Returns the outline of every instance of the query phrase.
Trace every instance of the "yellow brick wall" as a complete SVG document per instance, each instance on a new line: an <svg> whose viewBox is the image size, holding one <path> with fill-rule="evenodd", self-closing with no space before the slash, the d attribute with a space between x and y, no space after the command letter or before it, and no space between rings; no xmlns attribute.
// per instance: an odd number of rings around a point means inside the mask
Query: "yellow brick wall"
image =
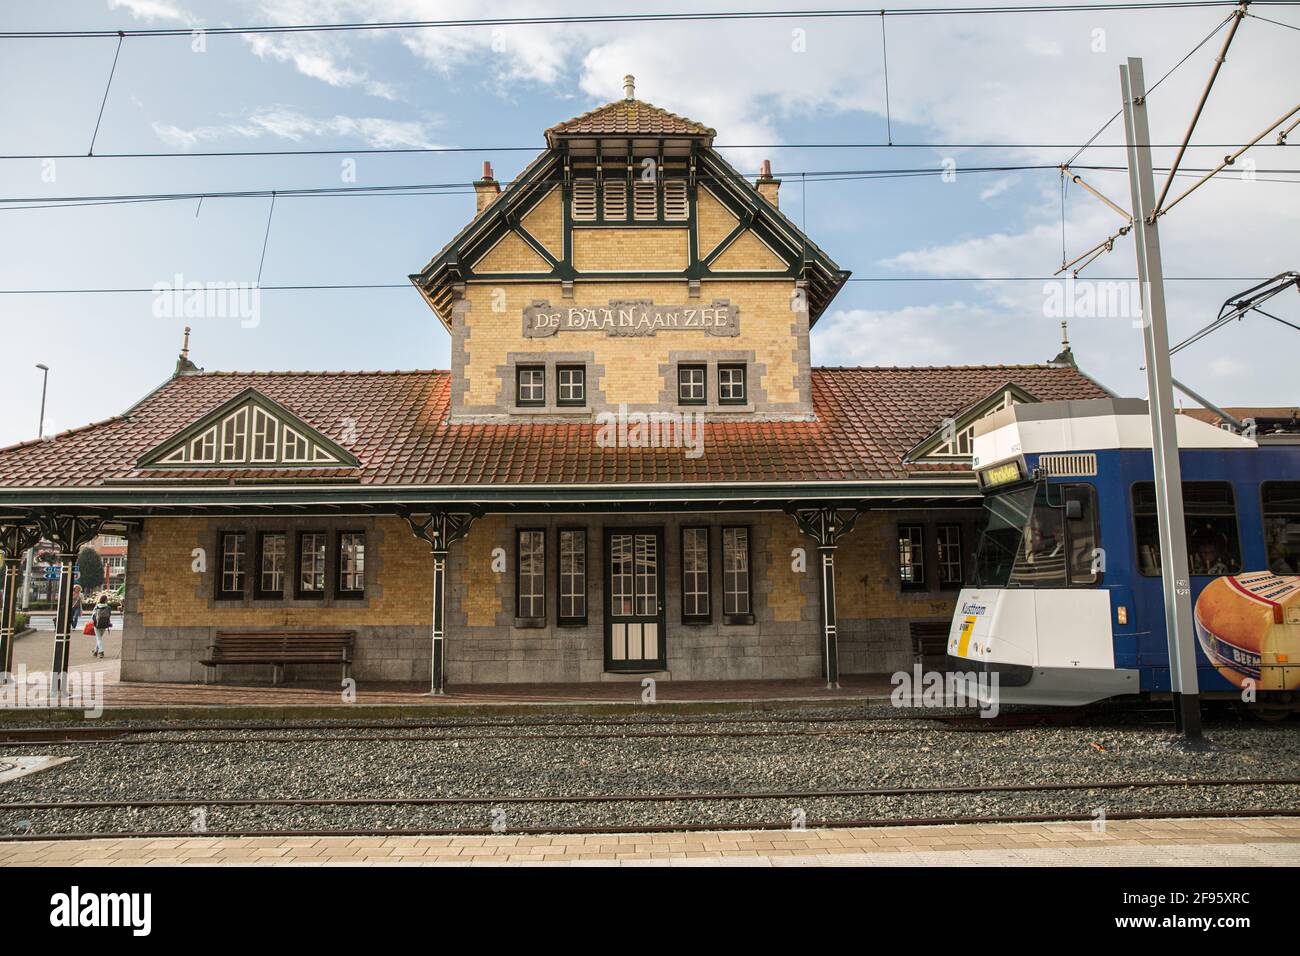
<svg viewBox="0 0 1300 956"><path fill-rule="evenodd" d="M719 257L713 261L711 268L715 270L756 271L762 270L783 271L787 265L751 231L747 230L736 237Z"/></svg>
<svg viewBox="0 0 1300 956"><path fill-rule="evenodd" d="M506 234L484 255L474 263L474 270L481 273L549 272L552 267L514 231Z"/></svg>
<svg viewBox="0 0 1300 956"><path fill-rule="evenodd" d="M467 289L469 334L465 342L465 373L468 385L466 402L472 406L494 405L501 401L499 367L506 365L509 352L594 351L596 363L604 365L604 374L598 384L609 403L650 404L658 401L663 384L660 368L673 350L752 350L767 370L760 383L771 403L797 403L799 399L792 327L797 315L790 310L793 281L702 281L699 299L690 299L686 281L606 283L575 281L573 298L563 299L560 283L471 284ZM544 338L525 338L522 333L522 309L536 300L546 300L556 306L606 305L613 299L647 299L663 305L706 304L720 298L739 306L741 335L733 337L711 337L695 330L663 331L652 337L615 337L596 332L563 332Z"/></svg>
<svg viewBox="0 0 1300 956"><path fill-rule="evenodd" d="M522 225L527 232L547 249L557 260L563 256L563 223L562 196L560 187L555 187L522 219Z"/></svg>
<svg viewBox="0 0 1300 956"><path fill-rule="evenodd" d="M803 582L809 574L819 574L819 569L816 565L816 553L809 545L808 539L801 535L794 522L782 516L772 523L768 545L770 589L767 599L774 620L780 622L798 622L808 600L803 588ZM806 560L806 569L802 572L794 572L792 551L795 547L804 549Z"/></svg>
<svg viewBox="0 0 1300 956"><path fill-rule="evenodd" d="M451 582L458 593L460 610L465 614L469 627L491 627L497 623L497 616L502 604L507 573L492 573L492 550L499 546L505 526L505 515L486 515L475 522L462 544L467 572L465 582ZM507 551L507 571L510 567L510 556Z"/></svg>
<svg viewBox="0 0 1300 956"><path fill-rule="evenodd" d="M703 259L738 225L738 219L715 197L704 186L697 189L697 235L698 255Z"/></svg>
<svg viewBox="0 0 1300 956"><path fill-rule="evenodd" d="M141 592L138 609L143 627L172 627L343 626L360 624L429 625L432 613L432 560L427 545L414 537L405 523L397 518L376 518L373 528L382 533L367 541L375 562L378 589L371 589L367 608L322 606L320 602L307 602L297 605L259 608L235 606L221 602L210 605L207 595L211 593L213 574L221 556L211 553L217 528L236 530L244 526L236 521L195 518L177 519L145 519L139 550L145 562L140 575ZM208 548L206 574L201 575L192 570L193 548Z"/></svg>
<svg viewBox="0 0 1300 956"><path fill-rule="evenodd" d="M860 516L853 530L840 541L835 557L836 573L836 605L839 618L877 618L914 619L950 615L955 606L957 591L901 591L898 582L897 524L908 519L897 515L873 514L869 512ZM927 526L927 547L931 547L930 531Z"/></svg>
<svg viewBox="0 0 1300 956"><path fill-rule="evenodd" d="M622 271L677 271L686 269L689 263L688 230L681 228L640 228L573 228L571 238L573 245L573 266L579 272Z"/></svg>

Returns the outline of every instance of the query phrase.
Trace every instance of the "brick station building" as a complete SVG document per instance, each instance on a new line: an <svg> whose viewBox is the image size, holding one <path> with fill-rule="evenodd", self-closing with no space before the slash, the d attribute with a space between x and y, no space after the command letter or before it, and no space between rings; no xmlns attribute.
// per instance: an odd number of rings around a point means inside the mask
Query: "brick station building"
<svg viewBox="0 0 1300 956"><path fill-rule="evenodd" d="M435 692L456 683L579 682L650 675L678 680L826 678L910 667L909 622L948 618L975 542L978 494L969 461L971 423L1008 403L1103 397L1110 393L1077 369L1068 349L1045 365L926 368L812 368L808 335L849 276L779 210L779 182L766 172L751 184L712 148L714 130L634 98L629 77L626 97L546 130L546 148L503 190L485 165L474 217L411 280L452 340L449 371L204 373L189 360L188 341L172 376L118 417L0 451L0 546L5 551L7 596L28 539L55 540L69 565L80 545L106 526L130 537L122 679L196 682L210 676L201 663L219 632L354 631L354 674L359 681L431 681ZM268 668L227 665L217 680L266 680ZM54 670L66 667L67 614L60 610ZM338 668L301 664L289 677L337 679Z"/></svg>

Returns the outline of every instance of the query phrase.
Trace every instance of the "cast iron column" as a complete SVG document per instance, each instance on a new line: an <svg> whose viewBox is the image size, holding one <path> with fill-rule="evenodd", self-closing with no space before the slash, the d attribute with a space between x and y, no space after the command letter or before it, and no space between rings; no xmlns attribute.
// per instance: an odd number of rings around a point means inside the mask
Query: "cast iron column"
<svg viewBox="0 0 1300 956"><path fill-rule="evenodd" d="M828 688L839 688L838 644L836 626L836 614L834 556L838 540L852 529L859 513L858 508L828 507L787 509L802 532L816 541L820 574L820 596L823 673Z"/></svg>
<svg viewBox="0 0 1300 956"><path fill-rule="evenodd" d="M2 590L0 590L0 662L0 684L7 682L12 672L13 645L16 635L16 622L19 582L25 552L36 545L39 539L39 531L35 526L16 524L0 525L0 551L4 552Z"/></svg>
<svg viewBox="0 0 1300 956"><path fill-rule="evenodd" d="M437 511L424 513L402 510L401 514L415 535L429 544L433 558L433 599L431 641L431 695L445 694L446 654L446 596L447 562L450 545L466 535L479 512L455 512Z"/></svg>
<svg viewBox="0 0 1300 956"><path fill-rule="evenodd" d="M60 567L59 592L55 621L55 632L53 656L51 668L51 693L57 699L63 695L70 655L73 580L76 561L81 548L98 534L104 522L104 517L48 512L37 517L39 529L43 536L58 546Z"/></svg>

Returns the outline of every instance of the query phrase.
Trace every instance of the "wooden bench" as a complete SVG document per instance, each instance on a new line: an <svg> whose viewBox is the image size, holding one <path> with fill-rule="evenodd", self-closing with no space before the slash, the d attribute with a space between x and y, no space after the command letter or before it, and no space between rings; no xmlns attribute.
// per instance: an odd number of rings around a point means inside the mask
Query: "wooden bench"
<svg viewBox="0 0 1300 956"><path fill-rule="evenodd" d="M943 621L914 621L909 624L910 634L915 662L924 667L926 657L946 656L948 640L952 621Z"/></svg>
<svg viewBox="0 0 1300 956"><path fill-rule="evenodd" d="M273 668L273 683L280 683L286 665L314 663L325 664L341 663L343 680L350 679L355 635L354 631L217 631L213 645L209 645L208 658L199 662L206 668L214 669L222 664L271 664Z"/></svg>

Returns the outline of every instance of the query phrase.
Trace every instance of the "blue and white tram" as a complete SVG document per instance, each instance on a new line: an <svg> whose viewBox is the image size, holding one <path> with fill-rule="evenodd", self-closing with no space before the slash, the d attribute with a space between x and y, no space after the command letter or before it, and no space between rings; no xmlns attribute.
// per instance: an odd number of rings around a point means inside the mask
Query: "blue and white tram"
<svg viewBox="0 0 1300 956"><path fill-rule="evenodd" d="M999 702L1075 705L1120 695L1169 693L1170 679L1148 412L1142 400L1109 399L1013 405L976 424L973 459L984 497L982 528L975 556L974 586L961 590L947 645L950 671L997 673ZM1202 695L1241 698L1243 689L1254 688L1260 704L1272 709L1300 708L1300 441L1255 441L1181 414L1177 422L1196 633L1198 682Z"/></svg>

